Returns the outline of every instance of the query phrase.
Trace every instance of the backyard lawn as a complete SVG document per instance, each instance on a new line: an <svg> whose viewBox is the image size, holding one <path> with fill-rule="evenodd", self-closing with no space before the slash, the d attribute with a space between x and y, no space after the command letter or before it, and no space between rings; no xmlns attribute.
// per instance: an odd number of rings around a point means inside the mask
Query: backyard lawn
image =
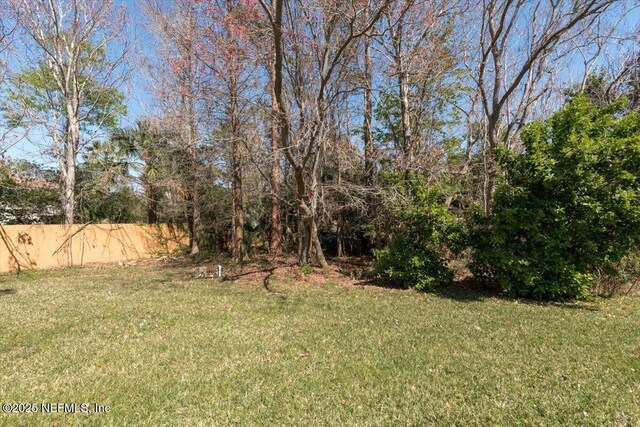
<svg viewBox="0 0 640 427"><path fill-rule="evenodd" d="M534 304L451 287L434 295L359 285L353 280L299 273L293 268L274 274L267 289L253 276L236 281L194 279L192 268L183 266L109 266L0 276L0 403L91 403L109 407L109 413L1 413L0 425L187 425L286 425L291 426L314 425L640 425L640 298L627 297L576 304Z"/></svg>

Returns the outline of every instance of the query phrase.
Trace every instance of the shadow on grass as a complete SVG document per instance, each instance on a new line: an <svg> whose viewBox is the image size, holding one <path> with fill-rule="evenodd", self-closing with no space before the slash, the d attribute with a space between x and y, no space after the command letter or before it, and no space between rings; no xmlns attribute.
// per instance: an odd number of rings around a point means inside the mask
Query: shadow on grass
<svg viewBox="0 0 640 427"><path fill-rule="evenodd" d="M462 302L476 302L491 298L493 299L498 298L503 299L507 298L502 292L499 287L492 285L480 283L472 278L466 278L461 280L456 281L437 287L432 293L440 297Z"/></svg>
<svg viewBox="0 0 640 427"><path fill-rule="evenodd" d="M472 278L465 278L438 287L429 293L438 297L465 303L476 302L483 302L490 299L514 302L525 305L532 305L544 307L556 307L564 309L574 309L590 311L600 311L599 307L584 301L567 300L565 301L553 301L537 300L525 298L518 298L510 296L502 291L499 286L480 282ZM369 279L356 283L361 286L370 286L389 289L401 290L402 288L386 283L379 279Z"/></svg>
<svg viewBox="0 0 640 427"><path fill-rule="evenodd" d="M586 301L568 300L551 301L549 300L538 300L527 298L520 298L511 296L503 292L498 285L481 283L471 278L466 279L442 286L432 292L437 296L463 302L470 302L483 301L490 298L519 303L525 305L532 305L544 307L556 307L564 309L594 311L598 311L601 309L596 305L590 304Z"/></svg>
<svg viewBox="0 0 640 427"><path fill-rule="evenodd" d="M0 296L6 295L10 295L15 293L16 292L15 289L0 289Z"/></svg>
<svg viewBox="0 0 640 427"><path fill-rule="evenodd" d="M470 278L452 282L438 287L431 291L425 292L436 296L461 302L474 302L483 301L490 298L508 298L501 293L500 289L495 287L484 285ZM357 285L362 286L382 288L392 290L409 290L384 281L378 278L370 278L357 282Z"/></svg>

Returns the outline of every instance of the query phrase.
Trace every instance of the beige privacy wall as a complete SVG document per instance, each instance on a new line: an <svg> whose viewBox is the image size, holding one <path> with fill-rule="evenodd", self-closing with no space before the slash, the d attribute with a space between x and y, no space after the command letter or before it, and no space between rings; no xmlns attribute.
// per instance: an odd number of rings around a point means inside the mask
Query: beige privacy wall
<svg viewBox="0 0 640 427"><path fill-rule="evenodd" d="M0 225L0 272L8 272L29 269L41 269L81 265L89 263L111 263L135 260L173 253L182 245L188 244L188 236L179 226L126 224L99 224L83 225L72 225Z"/></svg>

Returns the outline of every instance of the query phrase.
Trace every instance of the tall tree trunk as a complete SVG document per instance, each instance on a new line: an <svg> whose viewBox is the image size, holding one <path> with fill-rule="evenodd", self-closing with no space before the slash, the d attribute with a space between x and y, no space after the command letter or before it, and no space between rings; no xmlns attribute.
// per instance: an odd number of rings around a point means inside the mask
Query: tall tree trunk
<svg viewBox="0 0 640 427"><path fill-rule="evenodd" d="M344 216L342 210L340 209L337 215L336 240L336 253L337 257L344 257L344 238L343 234L344 226ZM339 153L337 157L337 183L339 189L342 185L342 168L341 153ZM341 141L337 136L336 141ZM336 129L336 135L338 135L338 131ZM341 199L338 199L338 203L340 203ZM348 112L346 117L349 117ZM347 134L349 135L349 131ZM338 145L339 148L339 142Z"/></svg>
<svg viewBox="0 0 640 427"><path fill-rule="evenodd" d="M157 215L158 200L157 199L156 188L152 183L146 182L145 187L147 210L147 214L148 224L157 224L158 220Z"/></svg>
<svg viewBox="0 0 640 427"><path fill-rule="evenodd" d="M79 145L80 132L79 127L79 122L77 118L77 110L72 104L72 102L68 102L67 109L67 134L64 139L63 158L64 156L62 176L62 204L65 224L74 224L74 217L76 201L75 187L76 183L76 155Z"/></svg>
<svg viewBox="0 0 640 427"><path fill-rule="evenodd" d="M309 251L313 250L316 258L320 266L324 268L328 266L321 244L319 237L317 207L319 195L318 192L318 166L323 155L323 149L321 144L316 152L311 171L311 184L307 188L307 192L310 194L305 198L308 202L308 217Z"/></svg>
<svg viewBox="0 0 640 427"><path fill-rule="evenodd" d="M374 170L372 133L371 129L373 112L372 103L372 73L371 68L370 39L366 35L364 45L364 116L363 131L364 153L364 179L365 185L370 185L372 182Z"/></svg>
<svg viewBox="0 0 640 427"><path fill-rule="evenodd" d="M198 166L197 149L194 142L194 146L192 150L192 171L193 181L190 185L191 199L192 226L191 249L190 255L197 255L200 251L200 246L203 229L201 214L201 199L200 186L198 172L199 168Z"/></svg>
<svg viewBox="0 0 640 427"><path fill-rule="evenodd" d="M412 148L413 140L410 116L409 89L408 75L402 68L398 74L400 94L401 112L402 135L403 141L402 166L404 178L408 179L412 166ZM402 60L400 59L401 68L402 66Z"/></svg>
<svg viewBox="0 0 640 427"><path fill-rule="evenodd" d="M278 53L274 53L271 75L272 87L271 93L272 111L271 145L270 160L270 185L271 189L270 204L269 254L276 255L282 253L282 240L281 207L280 199L281 191L281 179L279 142L281 137L281 124L282 120L277 93L281 88L281 74L276 71L277 69L275 57ZM280 74L280 77L275 77Z"/></svg>
<svg viewBox="0 0 640 427"><path fill-rule="evenodd" d="M399 89L401 116L402 139L401 144L401 168L404 178L408 179L412 164L412 158L413 154L412 149L413 139L410 115L411 112L409 99L410 93L410 86L409 77L403 54L402 47L404 27L402 19L397 24L397 31L391 35L394 47L395 55L394 59L397 70L397 81Z"/></svg>
<svg viewBox="0 0 640 427"><path fill-rule="evenodd" d="M374 156L374 151L372 135L372 125L373 115L372 94L373 80L371 67L370 36L366 34L364 44L364 106L363 129L364 157L364 182L365 186L372 187L375 169ZM372 239L367 236L363 236L361 240L362 241L361 252L369 252L373 244ZM367 195L367 218L372 218L375 207L371 196ZM347 120L347 127L349 122Z"/></svg>
<svg viewBox="0 0 640 427"><path fill-rule="evenodd" d="M232 150L231 157L232 181L232 258L237 262L242 262L246 254L244 246L244 222L243 201L242 178L242 165L240 141L241 136L238 106L238 97L237 88L234 81L232 80L230 95L231 113Z"/></svg>
<svg viewBox="0 0 640 427"><path fill-rule="evenodd" d="M343 227L344 220L342 214L338 214L338 218L336 232L336 254L339 258L345 256L344 244L343 231L344 225Z"/></svg>
<svg viewBox="0 0 640 427"><path fill-rule="evenodd" d="M65 224L74 224L75 200L75 190L76 172L75 157L70 150L66 150L65 161L65 168L62 177L62 186L61 190L64 221Z"/></svg>
<svg viewBox="0 0 640 427"><path fill-rule="evenodd" d="M294 233L291 228L294 224L292 211L285 206L284 213L283 235L282 240L283 244L287 241L292 241L292 237ZM291 167L288 162L283 162L283 178L282 182L286 191L288 187Z"/></svg>
<svg viewBox="0 0 640 427"><path fill-rule="evenodd" d="M308 186L304 179L303 168L298 165L294 167L298 208L298 260L300 264L305 264L310 262L312 249L319 264L323 267L327 267L328 264L324 255L318 235L318 229L316 219L316 209L317 191L313 190L314 186Z"/></svg>
<svg viewBox="0 0 640 427"><path fill-rule="evenodd" d="M495 189L496 166L495 161L495 151L499 140L498 129L498 121L495 117L489 119L488 133L487 137L489 143L486 164L485 195L484 193L485 203L484 209L486 215L491 216L493 211L493 200Z"/></svg>
<svg viewBox="0 0 640 427"><path fill-rule="evenodd" d="M192 208L193 204L193 195L192 191L188 190L186 191L185 210L189 237L190 253L193 254L194 244L195 241L197 247L197 239L195 236L196 232L195 230L193 210Z"/></svg>
<svg viewBox="0 0 640 427"><path fill-rule="evenodd" d="M271 92L272 114L272 131L270 161L271 210L270 217L269 251L273 256L282 253L282 226L280 197L281 193L281 186L280 153L279 148L286 146L288 135L282 96L283 89L282 78L283 59L282 46L282 28L283 0L274 0L272 4L273 28L273 36L271 66Z"/></svg>
<svg viewBox="0 0 640 427"><path fill-rule="evenodd" d="M199 163L197 143L196 138L197 132L196 125L194 83L194 75L195 71L193 66L194 58L192 48L194 21L193 15L189 14L187 21L187 32L188 36L184 41L184 52L186 64L184 79L183 83L184 85L182 97L186 115L183 126L186 126L186 141L191 162L189 175L191 182L187 184L190 202L188 207L191 219L190 224L191 231L190 250L190 255L197 255L200 251L200 245L202 233L201 206L201 200L199 180Z"/></svg>
<svg viewBox="0 0 640 427"><path fill-rule="evenodd" d="M310 219L310 231L313 248L315 252L316 257L319 263L323 268L329 266L324 255L319 236L316 219L314 214Z"/></svg>
<svg viewBox="0 0 640 427"><path fill-rule="evenodd" d="M145 144L142 148L141 153L141 157L146 165L146 167L142 174L141 181L144 187L147 211L147 218L148 224L156 224L158 221L158 217L157 213L159 204L157 190L152 177L150 175L150 170L154 167L155 159L155 146L149 146Z"/></svg>
<svg viewBox="0 0 640 427"><path fill-rule="evenodd" d="M271 189L270 206L269 253L276 256L282 252L282 231L281 208L280 198L281 196L281 174L278 143L279 137L279 131L278 127L275 123L272 127L272 137L270 159L270 185Z"/></svg>
<svg viewBox="0 0 640 427"><path fill-rule="evenodd" d="M242 178L242 170L238 143L234 142L232 148L232 257L236 262L240 262L245 258L244 239L244 222L243 201Z"/></svg>
<svg viewBox="0 0 640 427"><path fill-rule="evenodd" d="M310 233L308 225L309 210L305 201L305 197L306 189L302 167L295 165L293 165L296 190L296 194L298 205L298 260L300 264L308 263L309 253L309 241Z"/></svg>

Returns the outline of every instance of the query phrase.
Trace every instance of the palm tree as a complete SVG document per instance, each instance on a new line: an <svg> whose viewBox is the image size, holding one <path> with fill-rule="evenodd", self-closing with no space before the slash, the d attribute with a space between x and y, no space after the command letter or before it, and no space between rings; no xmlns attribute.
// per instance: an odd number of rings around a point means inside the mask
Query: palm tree
<svg viewBox="0 0 640 427"><path fill-rule="evenodd" d="M144 191L147 209L148 224L154 224L158 222L159 188L158 181L158 175L163 162L163 155L167 152L168 138L164 131L149 120L138 120L135 126L118 129L112 133L110 140L111 145L117 150L122 160L123 167L139 170L139 179Z"/></svg>

